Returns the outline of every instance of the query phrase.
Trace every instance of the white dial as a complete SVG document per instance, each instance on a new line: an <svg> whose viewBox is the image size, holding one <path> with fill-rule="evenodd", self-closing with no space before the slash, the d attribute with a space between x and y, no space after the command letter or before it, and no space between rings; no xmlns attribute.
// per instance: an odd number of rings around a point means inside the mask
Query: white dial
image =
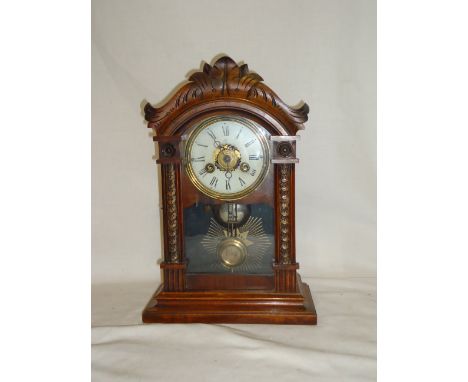
<svg viewBox="0 0 468 382"><path fill-rule="evenodd" d="M266 137L266 131L261 127L248 119L237 117L225 116L221 117L213 117L206 120L194 129L189 138L186 147L186 170L193 183L200 191L214 198L226 200L239 199L247 195L259 186L267 173L269 161L268 143Z"/></svg>

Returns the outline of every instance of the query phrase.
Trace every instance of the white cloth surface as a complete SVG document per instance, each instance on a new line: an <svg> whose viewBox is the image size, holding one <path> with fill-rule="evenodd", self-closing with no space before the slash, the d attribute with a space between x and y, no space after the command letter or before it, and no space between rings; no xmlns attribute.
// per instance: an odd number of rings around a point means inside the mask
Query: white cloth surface
<svg viewBox="0 0 468 382"><path fill-rule="evenodd" d="M106 284L93 285L92 304L92 374L94 382L105 381L225 381L372 381L376 379L376 287L375 278L302 278L309 284L318 314L318 326L220 324L216 325L196 324L141 324L141 311L158 285L150 283Z"/></svg>

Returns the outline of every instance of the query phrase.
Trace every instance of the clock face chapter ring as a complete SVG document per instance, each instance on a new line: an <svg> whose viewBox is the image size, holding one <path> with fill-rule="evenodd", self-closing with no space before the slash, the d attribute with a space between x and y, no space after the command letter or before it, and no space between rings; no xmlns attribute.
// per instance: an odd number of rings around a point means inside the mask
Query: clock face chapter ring
<svg viewBox="0 0 468 382"><path fill-rule="evenodd" d="M195 187L204 194L212 198L220 200L234 200L243 198L252 192L260 186L268 173L270 158L269 150L268 133L261 126L246 118L235 116L217 116L206 119L193 128L188 137L185 147L184 161L186 173Z"/></svg>

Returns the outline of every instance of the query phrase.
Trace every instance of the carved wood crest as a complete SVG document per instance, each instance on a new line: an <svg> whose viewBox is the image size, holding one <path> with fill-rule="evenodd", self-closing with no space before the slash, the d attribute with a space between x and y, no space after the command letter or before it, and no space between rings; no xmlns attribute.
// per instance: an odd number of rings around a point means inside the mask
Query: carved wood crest
<svg viewBox="0 0 468 382"><path fill-rule="evenodd" d="M213 66L205 63L202 70L191 75L186 83L174 93L167 103L159 107L153 107L148 102L144 108L145 118L148 122L148 127L154 128L157 135L166 135L167 126L179 116L191 109L199 109L201 105L218 101L217 107L229 105L235 102L251 105L269 114L285 127L289 135L296 135L297 131L304 128L302 124L308 120L309 106L304 102L299 108L291 107L284 103L271 88L264 84L261 76L256 73L249 71L247 64L239 65L228 56L223 56L216 61Z"/></svg>

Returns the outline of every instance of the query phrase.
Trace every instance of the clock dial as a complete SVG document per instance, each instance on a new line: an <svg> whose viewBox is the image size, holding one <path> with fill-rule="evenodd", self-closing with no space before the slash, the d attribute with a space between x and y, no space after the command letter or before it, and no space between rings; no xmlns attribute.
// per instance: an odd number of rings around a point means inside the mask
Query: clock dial
<svg viewBox="0 0 468 382"><path fill-rule="evenodd" d="M244 118L226 116L209 118L196 127L190 135L186 147L185 157L187 174L194 184L200 191L213 198L224 200L230 200L239 199L247 195L258 187L263 181L268 170L269 162L269 149L266 130L249 120Z"/></svg>

